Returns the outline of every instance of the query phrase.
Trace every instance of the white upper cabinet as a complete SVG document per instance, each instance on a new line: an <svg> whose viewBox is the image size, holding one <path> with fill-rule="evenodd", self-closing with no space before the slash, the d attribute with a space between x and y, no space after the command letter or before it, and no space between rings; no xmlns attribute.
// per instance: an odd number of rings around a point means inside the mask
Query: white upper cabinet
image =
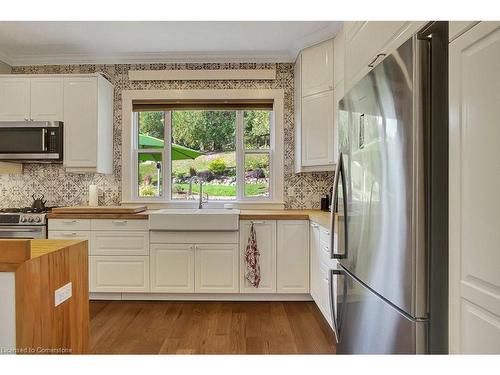
<svg viewBox="0 0 500 375"><path fill-rule="evenodd" d="M334 170L335 149L333 107L333 90L335 85L334 68L334 39L327 41L303 50L299 55L297 59L294 72L295 76L295 119L296 141L295 169L296 173L316 171L330 171Z"/></svg>
<svg viewBox="0 0 500 375"><path fill-rule="evenodd" d="M63 121L63 78L31 78L31 91L30 95L31 101L31 119L35 121Z"/></svg>
<svg viewBox="0 0 500 375"><path fill-rule="evenodd" d="M355 22L346 22L345 27L345 72L346 90L348 90L375 66L424 26L426 22L382 21L359 21Z"/></svg>
<svg viewBox="0 0 500 375"><path fill-rule="evenodd" d="M449 99L450 103L449 132L450 157L449 184L449 198L450 304L450 352L461 354L500 354L500 233L498 229L500 224L498 192L500 188L500 150L497 144L500 137L500 127L498 123L500 116L500 22L480 22L450 43L449 54Z"/></svg>
<svg viewBox="0 0 500 375"><path fill-rule="evenodd" d="M15 76L4 76L0 78L0 121L63 121L63 82L61 77L54 77L32 78L13 75Z"/></svg>
<svg viewBox="0 0 500 375"><path fill-rule="evenodd" d="M302 101L302 151L301 155L302 161L302 166L318 166L334 164L334 145L333 141L334 127L334 108L333 91L327 91L322 93L303 98Z"/></svg>
<svg viewBox="0 0 500 375"><path fill-rule="evenodd" d="M5 77L0 78L0 121L27 121L31 118L30 103L30 80L26 78L11 76L13 77Z"/></svg>
<svg viewBox="0 0 500 375"><path fill-rule="evenodd" d="M333 67L334 89L343 82L344 78L345 51L345 33L343 28L336 36L334 40L334 49L333 51L334 55L333 59L334 59Z"/></svg>
<svg viewBox="0 0 500 375"><path fill-rule="evenodd" d="M103 76L86 76L64 77L64 165L68 171L77 172L93 172L111 174L112 170L113 138L113 87Z"/></svg>
<svg viewBox="0 0 500 375"><path fill-rule="evenodd" d="M333 40L329 40L322 43L308 48L302 51L301 56L302 54L302 97L319 93L333 89L334 82L333 55Z"/></svg>

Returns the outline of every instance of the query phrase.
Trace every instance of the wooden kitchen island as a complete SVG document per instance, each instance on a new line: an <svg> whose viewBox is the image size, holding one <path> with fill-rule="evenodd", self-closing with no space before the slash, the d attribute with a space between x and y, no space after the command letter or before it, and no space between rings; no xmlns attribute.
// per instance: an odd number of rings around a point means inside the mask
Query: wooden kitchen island
<svg viewBox="0 0 500 375"><path fill-rule="evenodd" d="M89 330L88 273L87 241L77 240L0 240L0 354L80 354L88 352Z"/></svg>

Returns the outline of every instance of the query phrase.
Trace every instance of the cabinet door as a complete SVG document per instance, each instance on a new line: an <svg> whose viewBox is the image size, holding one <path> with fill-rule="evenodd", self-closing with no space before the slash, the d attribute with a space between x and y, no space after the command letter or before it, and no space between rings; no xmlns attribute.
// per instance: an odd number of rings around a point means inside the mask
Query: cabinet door
<svg viewBox="0 0 500 375"><path fill-rule="evenodd" d="M22 78L0 78L0 121L28 121L30 118L30 78Z"/></svg>
<svg viewBox="0 0 500 375"><path fill-rule="evenodd" d="M329 40L325 42L308 48L302 51L301 56L302 54L302 97L311 95L333 89L333 40Z"/></svg>
<svg viewBox="0 0 500 375"><path fill-rule="evenodd" d="M319 225L315 223L311 223L310 226L310 292L312 297L318 306L319 308L321 304L320 299L320 279L319 258L320 238Z"/></svg>
<svg viewBox="0 0 500 375"><path fill-rule="evenodd" d="M449 72L450 114L450 161L449 205L450 297L450 353L500 354L500 248L500 224L498 192L500 188L500 149L497 144L500 137L500 127L498 121L500 117L500 22L481 22L452 42L449 49L450 68Z"/></svg>
<svg viewBox="0 0 500 375"><path fill-rule="evenodd" d="M87 240L89 249L90 251L91 245L90 243L91 239L90 231L55 231L49 230L47 235L48 239L54 239L77 240Z"/></svg>
<svg viewBox="0 0 500 375"><path fill-rule="evenodd" d="M333 63L334 87L336 88L344 79L344 74L345 52L345 35L344 30L341 30L336 36L334 40L334 65Z"/></svg>
<svg viewBox="0 0 500 375"><path fill-rule="evenodd" d="M276 293L276 221L270 221L255 221L254 225L257 241L257 247L260 255L259 260L261 276L260 284L258 288L253 287L246 278L246 264L244 256L250 233L251 221L240 221L240 256L241 260L240 265L240 289L241 293Z"/></svg>
<svg viewBox="0 0 500 375"><path fill-rule="evenodd" d="M277 293L309 293L309 222L302 220L285 220L277 222Z"/></svg>
<svg viewBox="0 0 500 375"><path fill-rule="evenodd" d="M97 162L97 82L95 77L81 77L77 78L64 78L64 167L75 167L96 168Z"/></svg>
<svg viewBox="0 0 500 375"><path fill-rule="evenodd" d="M149 256L89 256L89 266L90 292L149 292Z"/></svg>
<svg viewBox="0 0 500 375"><path fill-rule="evenodd" d="M334 138L333 140L334 128L333 91L327 91L327 92L307 97L302 99L302 128L301 132L302 138L301 142L302 148L302 166L314 166L329 165L334 163L334 147Z"/></svg>
<svg viewBox="0 0 500 375"><path fill-rule="evenodd" d="M63 79L55 77L53 78L31 78L31 119L38 121L63 121Z"/></svg>
<svg viewBox="0 0 500 375"><path fill-rule="evenodd" d="M194 245L180 244L158 244L156 245L151 245L150 253L151 271L151 292L157 292L180 293L190 293L194 292Z"/></svg>
<svg viewBox="0 0 500 375"><path fill-rule="evenodd" d="M238 277L239 273L238 244L201 244L195 246L195 293L237 293L239 289Z"/></svg>

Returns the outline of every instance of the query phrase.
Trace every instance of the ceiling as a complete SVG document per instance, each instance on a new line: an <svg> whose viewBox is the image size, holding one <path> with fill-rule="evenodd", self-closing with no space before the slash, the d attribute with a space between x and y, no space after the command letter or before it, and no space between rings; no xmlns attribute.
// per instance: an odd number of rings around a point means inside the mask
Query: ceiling
<svg viewBox="0 0 500 375"><path fill-rule="evenodd" d="M0 23L0 59L10 65L102 63L194 62L289 62L294 60L298 52L303 48L335 36L340 29L342 23L338 21L238 21L231 22L187 21L136 22L132 21L78 22L50 22L13 21Z"/></svg>

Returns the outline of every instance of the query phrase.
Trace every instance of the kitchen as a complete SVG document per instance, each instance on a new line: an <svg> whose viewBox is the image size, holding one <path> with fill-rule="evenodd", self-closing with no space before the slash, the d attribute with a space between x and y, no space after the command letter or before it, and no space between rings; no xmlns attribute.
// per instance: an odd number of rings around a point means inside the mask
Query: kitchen
<svg viewBox="0 0 500 375"><path fill-rule="evenodd" d="M32 263L86 246L88 255L80 263L82 275L47 283L56 297L54 317L64 308L68 325L60 328L52 342L81 354L500 354L498 252L494 250L496 217L483 218L499 203L490 199L500 180L493 172L500 156L494 147L482 147L500 134L489 124L497 115L500 51L500 22L480 21L410 21L110 22L104 21L68 22L1 21L0 30L0 245L14 249L3 254L25 254L16 263L0 256L1 295L11 303L0 309L1 348L24 348L25 321L19 307L23 273ZM75 320L89 319L74 342L74 300L87 312ZM45 240L55 250L35 256ZM197 35L205 35L210 42L203 44ZM48 46L41 53L36 44Z"/></svg>

